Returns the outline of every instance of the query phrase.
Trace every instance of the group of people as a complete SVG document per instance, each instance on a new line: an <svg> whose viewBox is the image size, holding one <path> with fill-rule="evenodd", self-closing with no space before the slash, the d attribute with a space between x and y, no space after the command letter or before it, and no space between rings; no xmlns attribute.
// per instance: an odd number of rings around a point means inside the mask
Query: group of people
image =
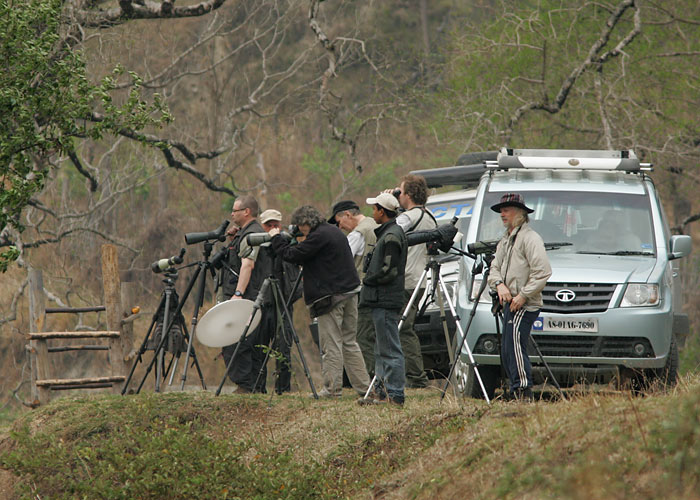
<svg viewBox="0 0 700 500"><path fill-rule="evenodd" d="M401 179L400 187L365 200L372 210L371 218L363 215L358 204L351 200L343 200L334 205L328 219L310 205L300 206L291 214L291 222L302 233L297 241L281 234L281 213L276 210L267 210L258 217L259 207L254 197L248 195L236 198L231 214L233 223L227 261L219 280L222 300L256 299L266 276L276 276L283 282L285 301L295 288L290 285L301 265L304 301L318 324L323 384L317 395L323 398L339 397L342 392L344 370L353 389L365 397L372 379L376 380L369 397L359 398L361 404L405 404L405 387L419 388L428 386L419 340L413 328L419 301L413 303L399 330L399 320L419 282L427 261L426 245L408 246L406 233L436 228L437 221L426 207L428 188L424 177L409 174ZM507 230L496 254L490 281L506 308L505 338L512 346L505 359L514 369L506 367L514 392L528 396L532 380L524 342L528 339L530 327L541 304L541 291L550 273L541 238L527 226L527 209L521 197L501 202L496 208L515 215L501 215ZM235 392L265 392L264 346L276 337L275 344L283 359L278 362L277 393L290 390L289 352L290 344L289 332L276 321L274 308L267 297L263 301L260 325L237 345L223 348L224 361L228 364L235 350L236 356L228 375L237 386ZM246 243L246 235L265 231L271 236L269 245L251 246ZM517 240L516 267L509 268L515 242L512 232L523 235Z"/></svg>

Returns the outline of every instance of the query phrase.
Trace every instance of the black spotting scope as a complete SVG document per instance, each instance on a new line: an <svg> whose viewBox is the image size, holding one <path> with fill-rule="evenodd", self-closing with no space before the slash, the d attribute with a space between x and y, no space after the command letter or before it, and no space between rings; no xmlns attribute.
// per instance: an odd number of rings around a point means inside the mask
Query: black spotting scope
<svg viewBox="0 0 700 500"><path fill-rule="evenodd" d="M495 253L499 240L490 240L488 241L478 241L471 243L467 245L467 250L470 254L474 255L487 254L491 254Z"/></svg>
<svg viewBox="0 0 700 500"><path fill-rule="evenodd" d="M160 259L156 261L151 264L151 270L157 274L167 270L175 265L183 263L183 257L186 251L185 248L181 248L179 255L173 256L169 258Z"/></svg>
<svg viewBox="0 0 700 500"><path fill-rule="evenodd" d="M218 240L222 242L226 239L225 231L230 222L229 220L225 220L218 228L212 231L207 232L203 232L185 233L185 240L188 245L190 245L210 240Z"/></svg>
<svg viewBox="0 0 700 500"><path fill-rule="evenodd" d="M451 249L455 237L458 231L456 224L458 218L454 216L450 223L443 224L434 229L415 231L410 232L406 234L408 246L412 246L423 243L435 243L440 250L446 253Z"/></svg>

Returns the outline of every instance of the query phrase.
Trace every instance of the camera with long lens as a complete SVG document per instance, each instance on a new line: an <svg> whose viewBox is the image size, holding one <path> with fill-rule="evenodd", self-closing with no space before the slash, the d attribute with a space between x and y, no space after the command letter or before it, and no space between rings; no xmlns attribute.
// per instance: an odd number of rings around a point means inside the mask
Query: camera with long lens
<svg viewBox="0 0 700 500"><path fill-rule="evenodd" d="M222 242L226 240L225 232L230 222L229 220L225 220L218 228L212 231L204 232L197 232L189 233L185 234L185 240L188 245L190 245L206 241L217 240Z"/></svg>
<svg viewBox="0 0 700 500"><path fill-rule="evenodd" d="M428 245L428 250L437 252L439 250L446 253L451 249L458 231L456 224L458 218L454 217L449 224L443 224L434 229L416 231L410 232L406 234L408 247L423 243Z"/></svg>
<svg viewBox="0 0 700 500"><path fill-rule="evenodd" d="M150 267L152 271L157 274L167 270L171 268L175 265L183 264L183 258L186 251L185 248L181 248L179 255L176 255L169 258L160 259L152 263Z"/></svg>

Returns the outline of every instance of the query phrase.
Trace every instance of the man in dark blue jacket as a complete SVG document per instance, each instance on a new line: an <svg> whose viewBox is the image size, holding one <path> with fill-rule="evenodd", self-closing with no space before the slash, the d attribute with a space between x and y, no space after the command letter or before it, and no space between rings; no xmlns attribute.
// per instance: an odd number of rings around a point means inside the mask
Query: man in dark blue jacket
<svg viewBox="0 0 700 500"><path fill-rule="evenodd" d="M387 402L403 406L405 400L404 389L406 381L405 374L405 361L401 346L398 327L401 309L404 304L405 271L407 258L407 241L403 230L395 222L400 203L392 194L383 193L375 198L367 198L367 203L373 206L373 218L380 226L374 230L378 240L366 265L362 289L360 295L360 305L371 309L376 334L375 353L375 373L379 381L375 392L378 397L370 401L377 403ZM364 404L369 400L359 400Z"/></svg>
<svg viewBox="0 0 700 500"><path fill-rule="evenodd" d="M360 282L347 239L340 229L328 223L318 210L311 206L301 206L293 212L291 221L305 237L298 245L290 245L289 240L279 235L279 230L269 231L272 236L271 244L275 252L285 260L303 266L303 286L305 303L310 307L311 315L317 318L322 359L323 388L319 392L319 397L337 397L341 395L343 366L354 389L362 395L368 390L369 379L362 354L356 340L357 308L357 294Z"/></svg>

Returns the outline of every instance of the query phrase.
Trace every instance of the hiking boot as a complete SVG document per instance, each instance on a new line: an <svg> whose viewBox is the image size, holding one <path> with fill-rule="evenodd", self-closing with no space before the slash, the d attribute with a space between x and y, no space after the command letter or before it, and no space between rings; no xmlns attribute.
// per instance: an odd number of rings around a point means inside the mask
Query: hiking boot
<svg viewBox="0 0 700 500"><path fill-rule="evenodd" d="M341 397L342 393L332 393L325 388L322 388L317 394L319 399L336 399ZM313 392L310 396L312 398L314 398Z"/></svg>

